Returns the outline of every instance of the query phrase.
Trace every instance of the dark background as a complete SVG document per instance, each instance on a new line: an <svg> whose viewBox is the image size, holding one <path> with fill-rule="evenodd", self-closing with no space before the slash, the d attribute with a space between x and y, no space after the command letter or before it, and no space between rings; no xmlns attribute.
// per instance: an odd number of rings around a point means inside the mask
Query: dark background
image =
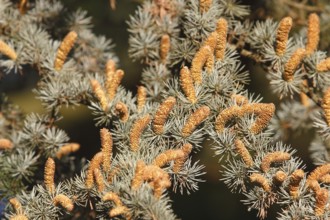
<svg viewBox="0 0 330 220"><path fill-rule="evenodd" d="M185 220L190 219L205 219L212 220L221 219L225 220L236 219L257 219L255 211L248 212L246 207L239 201L244 197L239 194L232 194L219 179L221 175L219 171L220 165L207 144L202 151L196 156L206 167L205 183L200 183L200 190L190 195L171 194L173 201L173 208L178 217ZM94 31L100 35L104 35L113 40L116 46L114 50L120 61L120 66L125 72L123 83L125 87L134 92L140 79L142 67L139 62L133 63L128 56L128 35L126 22L131 14L133 14L139 2L131 0L117 0L117 9L113 11L110 8L108 0L62 0L63 4L71 10L75 10L81 8L88 11L89 15L93 17ZM95 126L89 110L85 107L76 107L75 109L63 107L64 120L60 122L59 126L67 131L72 140L81 143L81 148L78 153L78 157L86 157L91 160L92 155L99 150L99 130ZM44 112L39 101L35 99L31 90L35 87L38 77L32 73L28 73L23 75L14 74L6 75L0 83L0 92L6 92L12 102L21 106L25 113L36 112ZM261 94L264 98L263 102L279 102L271 94L263 71L248 60L243 60L251 73L251 83L248 89L257 94ZM299 145L298 155L302 157L307 164L310 164L306 143L309 142L302 138L298 138L291 142L295 149ZM265 1L242 1L243 4L250 5L253 10ZM271 209L268 219L276 219L275 209Z"/></svg>

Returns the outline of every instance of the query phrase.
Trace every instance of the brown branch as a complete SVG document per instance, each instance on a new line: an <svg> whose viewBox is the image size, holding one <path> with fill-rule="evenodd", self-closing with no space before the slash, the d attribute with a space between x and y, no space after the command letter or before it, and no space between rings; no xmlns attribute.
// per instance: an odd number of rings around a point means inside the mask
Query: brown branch
<svg viewBox="0 0 330 220"><path fill-rule="evenodd" d="M311 86L309 86L308 80L306 84L304 82L301 86L301 92L302 92L310 98L315 104L321 108L322 108L322 98L319 98L313 91Z"/></svg>
<svg viewBox="0 0 330 220"><path fill-rule="evenodd" d="M253 52L246 49L244 49L233 44L229 44L229 47L234 49L238 50L241 55L248 58L252 59L256 62L258 63L262 62L263 59L262 58L259 54L253 53Z"/></svg>

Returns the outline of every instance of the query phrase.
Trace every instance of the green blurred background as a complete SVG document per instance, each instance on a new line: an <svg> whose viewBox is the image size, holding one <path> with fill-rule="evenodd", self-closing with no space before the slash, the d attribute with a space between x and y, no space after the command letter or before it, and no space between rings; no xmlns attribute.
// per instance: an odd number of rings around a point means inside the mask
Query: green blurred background
<svg viewBox="0 0 330 220"><path fill-rule="evenodd" d="M206 144L206 147L196 156L206 167L205 183L200 183L200 190L190 195L171 194L173 201L173 208L178 217L186 220L191 219L227 220L234 219L257 219L255 211L248 212L246 207L239 201L244 197L238 194L232 194L219 179L221 176L219 171L220 167L217 158L213 157L213 153ZM120 61L120 68L124 69L125 75L123 82L124 86L130 90L135 92L141 76L142 67L140 63L133 63L128 56L128 34L126 21L134 12L139 3L132 0L117 0L117 9L113 11L110 7L108 0L62 0L63 4L71 10L75 10L81 8L88 11L89 15L93 18L94 30L96 34L104 35L113 40L116 46L114 50ZM99 137L99 130L95 126L89 110L85 107L79 107L66 109L64 106L62 112L65 118L59 124L60 127L67 131L72 140L81 143L81 150L77 153L79 157L85 157L90 160L92 155L98 151L100 146ZM37 75L33 73L27 73L23 75L14 74L6 75L0 83L0 92L6 92L12 102L21 106L25 113L36 112L43 112L40 102L34 98L32 91L38 79ZM278 103L278 100L273 97L268 87L268 83L262 70L248 60L243 60L250 71L252 81L248 89L257 94L261 94L265 102L273 102ZM305 162L310 165L306 143L308 143L309 135L304 138L298 138L291 142L294 147L299 146L298 155L302 157ZM242 1L243 3L249 5L254 9L265 1ZM271 209L267 219L276 219L275 209Z"/></svg>

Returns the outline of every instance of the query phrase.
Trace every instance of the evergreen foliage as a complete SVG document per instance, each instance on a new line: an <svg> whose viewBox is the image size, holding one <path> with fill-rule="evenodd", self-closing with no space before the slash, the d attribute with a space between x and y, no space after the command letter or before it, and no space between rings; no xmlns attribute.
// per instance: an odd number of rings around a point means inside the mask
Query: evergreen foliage
<svg viewBox="0 0 330 220"><path fill-rule="evenodd" d="M178 219L172 209L168 191L187 195L198 190L198 184L203 181L205 165L191 158L203 148L203 141L209 140L215 156L219 158L222 180L231 192L243 194L242 202L260 218L266 218L268 209L274 206L279 207L278 219L329 219L330 149L330 61L325 51L329 45L327 37L322 38L329 30L320 28L330 15L330 6L322 2L306 5L293 1L280 1L273 10L282 7L286 10L299 10L305 25L294 33L291 29L298 21L297 17L285 17L253 21L249 7L235 0L145 0L128 20L129 44L128 57L143 64L142 80L136 92L129 91L120 84L124 76L124 70L117 68L119 61L114 53L111 39L93 34L91 19L84 10L69 11L57 0L20 1L16 4L8 0L0 0L0 69L6 74L19 74L34 70L41 76L33 92L45 107L46 113L24 115L19 108L8 102L4 94L0 98L0 197L8 201L4 219L71 219L78 215L82 218L113 219ZM70 138L64 130L57 126L58 121L63 120L60 110L63 106L73 106L84 105L90 108L95 120L95 126L100 127L101 148L89 162L77 161L70 155L79 149L79 144L70 142ZM266 72L271 91L282 100L276 111L273 103L263 103L261 98L248 91L247 86L250 82L250 76L242 62L242 57L247 57L252 62L257 62ZM290 134L298 135L312 129L317 132L310 146L311 157L318 167L308 173L304 162L297 155L295 149L284 143ZM43 177L38 170L43 169Z"/></svg>

